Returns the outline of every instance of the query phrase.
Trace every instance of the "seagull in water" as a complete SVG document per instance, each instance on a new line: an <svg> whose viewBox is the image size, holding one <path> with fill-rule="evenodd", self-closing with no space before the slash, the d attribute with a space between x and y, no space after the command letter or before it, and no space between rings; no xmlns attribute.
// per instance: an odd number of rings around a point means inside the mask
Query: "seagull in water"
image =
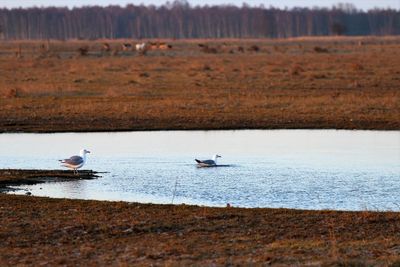
<svg viewBox="0 0 400 267"><path fill-rule="evenodd" d="M221 156L219 155L215 155L211 158L213 159L205 160L200 160L196 159L194 160L198 163L198 167L210 167L217 166L217 158L221 158Z"/></svg>
<svg viewBox="0 0 400 267"><path fill-rule="evenodd" d="M59 160L63 166L73 170L75 174L79 174L78 173L77 169L81 168L86 162L86 154L90 153L91 152L85 149L81 149L80 151L80 155L78 156L76 155L71 157L67 159Z"/></svg>

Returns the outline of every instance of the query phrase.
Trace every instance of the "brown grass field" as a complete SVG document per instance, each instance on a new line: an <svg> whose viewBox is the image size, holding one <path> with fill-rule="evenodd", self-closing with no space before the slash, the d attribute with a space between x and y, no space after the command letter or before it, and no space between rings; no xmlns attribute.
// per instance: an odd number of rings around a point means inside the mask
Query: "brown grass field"
<svg viewBox="0 0 400 267"><path fill-rule="evenodd" d="M144 56L132 51L122 51L119 45L130 40L108 41L113 51L101 52L102 41L25 41L0 43L0 132L48 132L189 129L240 129L315 128L400 130L400 37L338 37L334 38L302 38L283 40L166 40L173 48L168 50L151 50ZM0 266L276 266L400 266L400 212L372 212L308 211L281 209L214 208L182 205L151 205L132 203L56 199L0 194ZM0 180L3 187L16 178L2 175ZM82 55L76 51L85 46L89 46L88 55ZM203 52L198 43L206 44L210 47Z"/></svg>
<svg viewBox="0 0 400 267"><path fill-rule="evenodd" d="M151 50L144 56L132 51L122 51L119 46L125 42L136 43L131 40L107 41L49 41L0 42L0 132L17 132L101 131L178 129L309 128L365 129L400 130L400 37L333 37L327 38L302 38L283 40L166 40L173 48L168 50ZM109 42L112 52L101 52L102 42ZM83 56L76 51L85 45L89 48L88 54ZM208 54L200 49L200 43L209 45ZM244 48L244 52L238 51L239 46ZM254 52L254 45L260 50Z"/></svg>
<svg viewBox="0 0 400 267"><path fill-rule="evenodd" d="M400 213L388 212L383 213L367 211L359 212L309 211L273 209L212 208L182 205L157 205L117 202L110 202L54 199L0 194L0 266L269 266L400 266Z"/></svg>

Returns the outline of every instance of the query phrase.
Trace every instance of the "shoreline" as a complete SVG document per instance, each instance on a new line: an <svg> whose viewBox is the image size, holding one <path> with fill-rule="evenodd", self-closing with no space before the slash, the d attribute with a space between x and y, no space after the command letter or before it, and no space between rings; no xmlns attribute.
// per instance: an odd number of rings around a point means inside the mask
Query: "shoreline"
<svg viewBox="0 0 400 267"><path fill-rule="evenodd" d="M0 130L0 134L40 134L73 133L108 133L141 132L151 132L190 131L194 131L198 132L205 131L255 131L259 130L282 131L288 130L299 131L305 130L314 131L322 130L333 131L365 131L388 132L393 132L400 131L400 128L390 128L385 127L381 128L329 128L331 127L323 128L317 128L319 127L311 128L292 127L282 128L272 128L274 127L256 128L246 127L240 128L241 127L233 128L228 127L226 128L203 128L200 127L196 128L134 128L128 129L124 128L99 129L92 129L70 130L43 130L45 129L37 130L15 131L4 131Z"/></svg>
<svg viewBox="0 0 400 267"><path fill-rule="evenodd" d="M11 186L16 186L33 185L55 181L62 182L67 182L77 180L89 180L102 178L100 174L105 173L91 170L83 170L79 171L79 176L75 175L73 171L67 170L51 170L29 169L0 169L0 194L5 195L23 196L23 194L8 194L9 192L24 191L24 189L16 189ZM167 203L159 203L128 201L124 200L96 199L67 198L63 197L39 196L33 195L27 190L28 195L32 197L53 199L57 200L61 200L65 199L73 201L96 201L112 203L115 202L121 202L129 204L157 205L164 206L180 206L178 205L193 206L207 208L227 208L228 206L220 205L222 206L210 206L186 203L179 204ZM280 208L262 207L248 207L230 206L228 207L243 209L284 209L296 211L305 211L310 212L315 211L350 212L355 212L357 213L371 210L347 210L325 209L312 209L290 208L278 207ZM400 214L400 211L386 210L375 210L372 212L382 213L391 212Z"/></svg>
<svg viewBox="0 0 400 267"><path fill-rule="evenodd" d="M212 206L199 204L185 203L163 203L143 202L122 200L108 199L100 199L78 198L58 197L44 196L29 194L9 194L10 192L21 191L25 189L17 189L7 188L8 191L4 190L0 187L0 194L14 196L27 196L37 198L45 198L55 200L87 201L92 202L101 202L108 203L112 204L116 202L120 203L133 204L144 205L169 206L189 206L210 209L219 209L230 208L250 210L259 210L263 209L274 210L287 210L301 212L321 212L325 211L329 212L360 213L366 212L383 213L399 213L400 216L400 211L389 209L385 210L369 209L352 210L340 209L313 209L299 208L277 207L251 207L237 206L229 204L229 206L225 205L218 205ZM20 183L21 186L30 184L24 183ZM34 184L39 184L37 183L31 183Z"/></svg>
<svg viewBox="0 0 400 267"><path fill-rule="evenodd" d="M73 171L65 170L51 170L29 169L0 169L0 193L5 193L16 190L9 186L15 186L32 185L57 180L66 181L86 179L95 179L99 178L102 172L98 172L90 170L81 170L78 176L73 173Z"/></svg>

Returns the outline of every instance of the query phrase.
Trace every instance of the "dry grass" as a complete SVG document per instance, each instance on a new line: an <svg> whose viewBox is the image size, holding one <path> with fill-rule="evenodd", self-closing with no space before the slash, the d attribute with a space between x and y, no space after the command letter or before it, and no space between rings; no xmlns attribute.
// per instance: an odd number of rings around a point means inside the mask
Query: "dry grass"
<svg viewBox="0 0 400 267"><path fill-rule="evenodd" d="M120 51L115 57L101 50L103 41L91 42L78 41L62 42L51 41L47 52L40 49L42 42L3 42L0 47L0 131L72 131L163 129L220 129L243 128L333 128L356 129L400 129L400 90L400 38L396 37L381 38L308 38L284 40L206 40L168 41L174 48L163 51L149 51L146 57L131 51ZM217 53L204 53L199 43L215 48ZM117 49L123 41L108 41L112 50ZM79 47L90 47L87 56L80 56ZM21 47L21 55L18 59L14 53ZM326 49L323 53L315 52L315 47ZM237 47L243 47L245 52L239 52Z"/></svg>
<svg viewBox="0 0 400 267"><path fill-rule="evenodd" d="M162 266L213 266L218 265L251 266L255 265L302 266L306 265L325 266L397 266L400 262L400 213L388 212L381 213L373 212L302 211L281 209L210 208L193 206L151 205L131 203L67 200L5 195L0 194L0 215L2 219L0 231L0 262L1 266L30 265L64 265L69 266L82 265L147 266L151 265Z"/></svg>

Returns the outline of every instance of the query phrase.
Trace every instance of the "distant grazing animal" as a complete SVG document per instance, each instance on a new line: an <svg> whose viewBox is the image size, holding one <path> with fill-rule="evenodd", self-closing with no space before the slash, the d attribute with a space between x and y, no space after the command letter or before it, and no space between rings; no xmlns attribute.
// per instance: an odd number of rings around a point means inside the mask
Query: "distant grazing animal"
<svg viewBox="0 0 400 267"><path fill-rule="evenodd" d="M150 43L149 46L150 49L154 50L158 48L158 43Z"/></svg>
<svg viewBox="0 0 400 267"><path fill-rule="evenodd" d="M46 55L49 50L49 46L43 43L44 44L40 44L39 49L41 56L46 56Z"/></svg>
<svg viewBox="0 0 400 267"><path fill-rule="evenodd" d="M163 50L171 49L172 47L172 45L168 45L165 43L158 43L158 49Z"/></svg>
<svg viewBox="0 0 400 267"><path fill-rule="evenodd" d="M139 51L144 49L146 47L146 43L139 43L135 45L135 50Z"/></svg>
<svg viewBox="0 0 400 267"><path fill-rule="evenodd" d="M143 54L147 54L146 53L149 48L149 47L148 43L140 43L135 45L135 50L139 52L139 53L145 55Z"/></svg>
<svg viewBox="0 0 400 267"><path fill-rule="evenodd" d="M44 53L47 51L46 46L45 44L40 44L40 50L43 54Z"/></svg>
<svg viewBox="0 0 400 267"><path fill-rule="evenodd" d="M213 167L217 166L217 158L221 158L221 156L219 155L215 155L211 158L213 159L205 160L201 160L195 159L196 163L197 161L198 167Z"/></svg>
<svg viewBox="0 0 400 267"><path fill-rule="evenodd" d="M129 43L123 43L122 46L122 50L124 51L128 51L132 49L132 45Z"/></svg>
<svg viewBox="0 0 400 267"><path fill-rule="evenodd" d="M73 170L75 174L79 174L78 173L77 169L81 168L86 162L86 154L90 153L91 152L85 149L81 149L80 151L80 155L78 156L73 156L67 159L61 160L59 160L63 166Z"/></svg>
<svg viewBox="0 0 400 267"><path fill-rule="evenodd" d="M21 45L18 45L18 49L15 53L16 58L22 58L22 50Z"/></svg>
<svg viewBox="0 0 400 267"><path fill-rule="evenodd" d="M256 45L252 45L249 49L248 47L248 51L256 52L260 51L260 48Z"/></svg>
<svg viewBox="0 0 400 267"><path fill-rule="evenodd" d="M238 52L244 53L245 52L243 47L241 46L240 46L237 48Z"/></svg>
<svg viewBox="0 0 400 267"><path fill-rule="evenodd" d="M216 48L210 47L207 45L202 44L198 44L199 48L200 47L202 52L207 53L214 54L218 53L218 50Z"/></svg>
<svg viewBox="0 0 400 267"><path fill-rule="evenodd" d="M111 46L107 43L103 43L102 47L102 51L105 52L110 52L111 50Z"/></svg>
<svg viewBox="0 0 400 267"><path fill-rule="evenodd" d="M88 46L84 46L79 48L78 47L78 51L81 56L85 56L87 55L89 51L89 47Z"/></svg>
<svg viewBox="0 0 400 267"><path fill-rule="evenodd" d="M222 43L218 45L217 44L217 49L219 52L226 53L230 53L232 51L229 46L226 42L224 42Z"/></svg>
<svg viewBox="0 0 400 267"><path fill-rule="evenodd" d="M217 49L212 47L210 48L211 47L206 47L206 48L202 50L206 53L214 54L218 53L218 50Z"/></svg>

